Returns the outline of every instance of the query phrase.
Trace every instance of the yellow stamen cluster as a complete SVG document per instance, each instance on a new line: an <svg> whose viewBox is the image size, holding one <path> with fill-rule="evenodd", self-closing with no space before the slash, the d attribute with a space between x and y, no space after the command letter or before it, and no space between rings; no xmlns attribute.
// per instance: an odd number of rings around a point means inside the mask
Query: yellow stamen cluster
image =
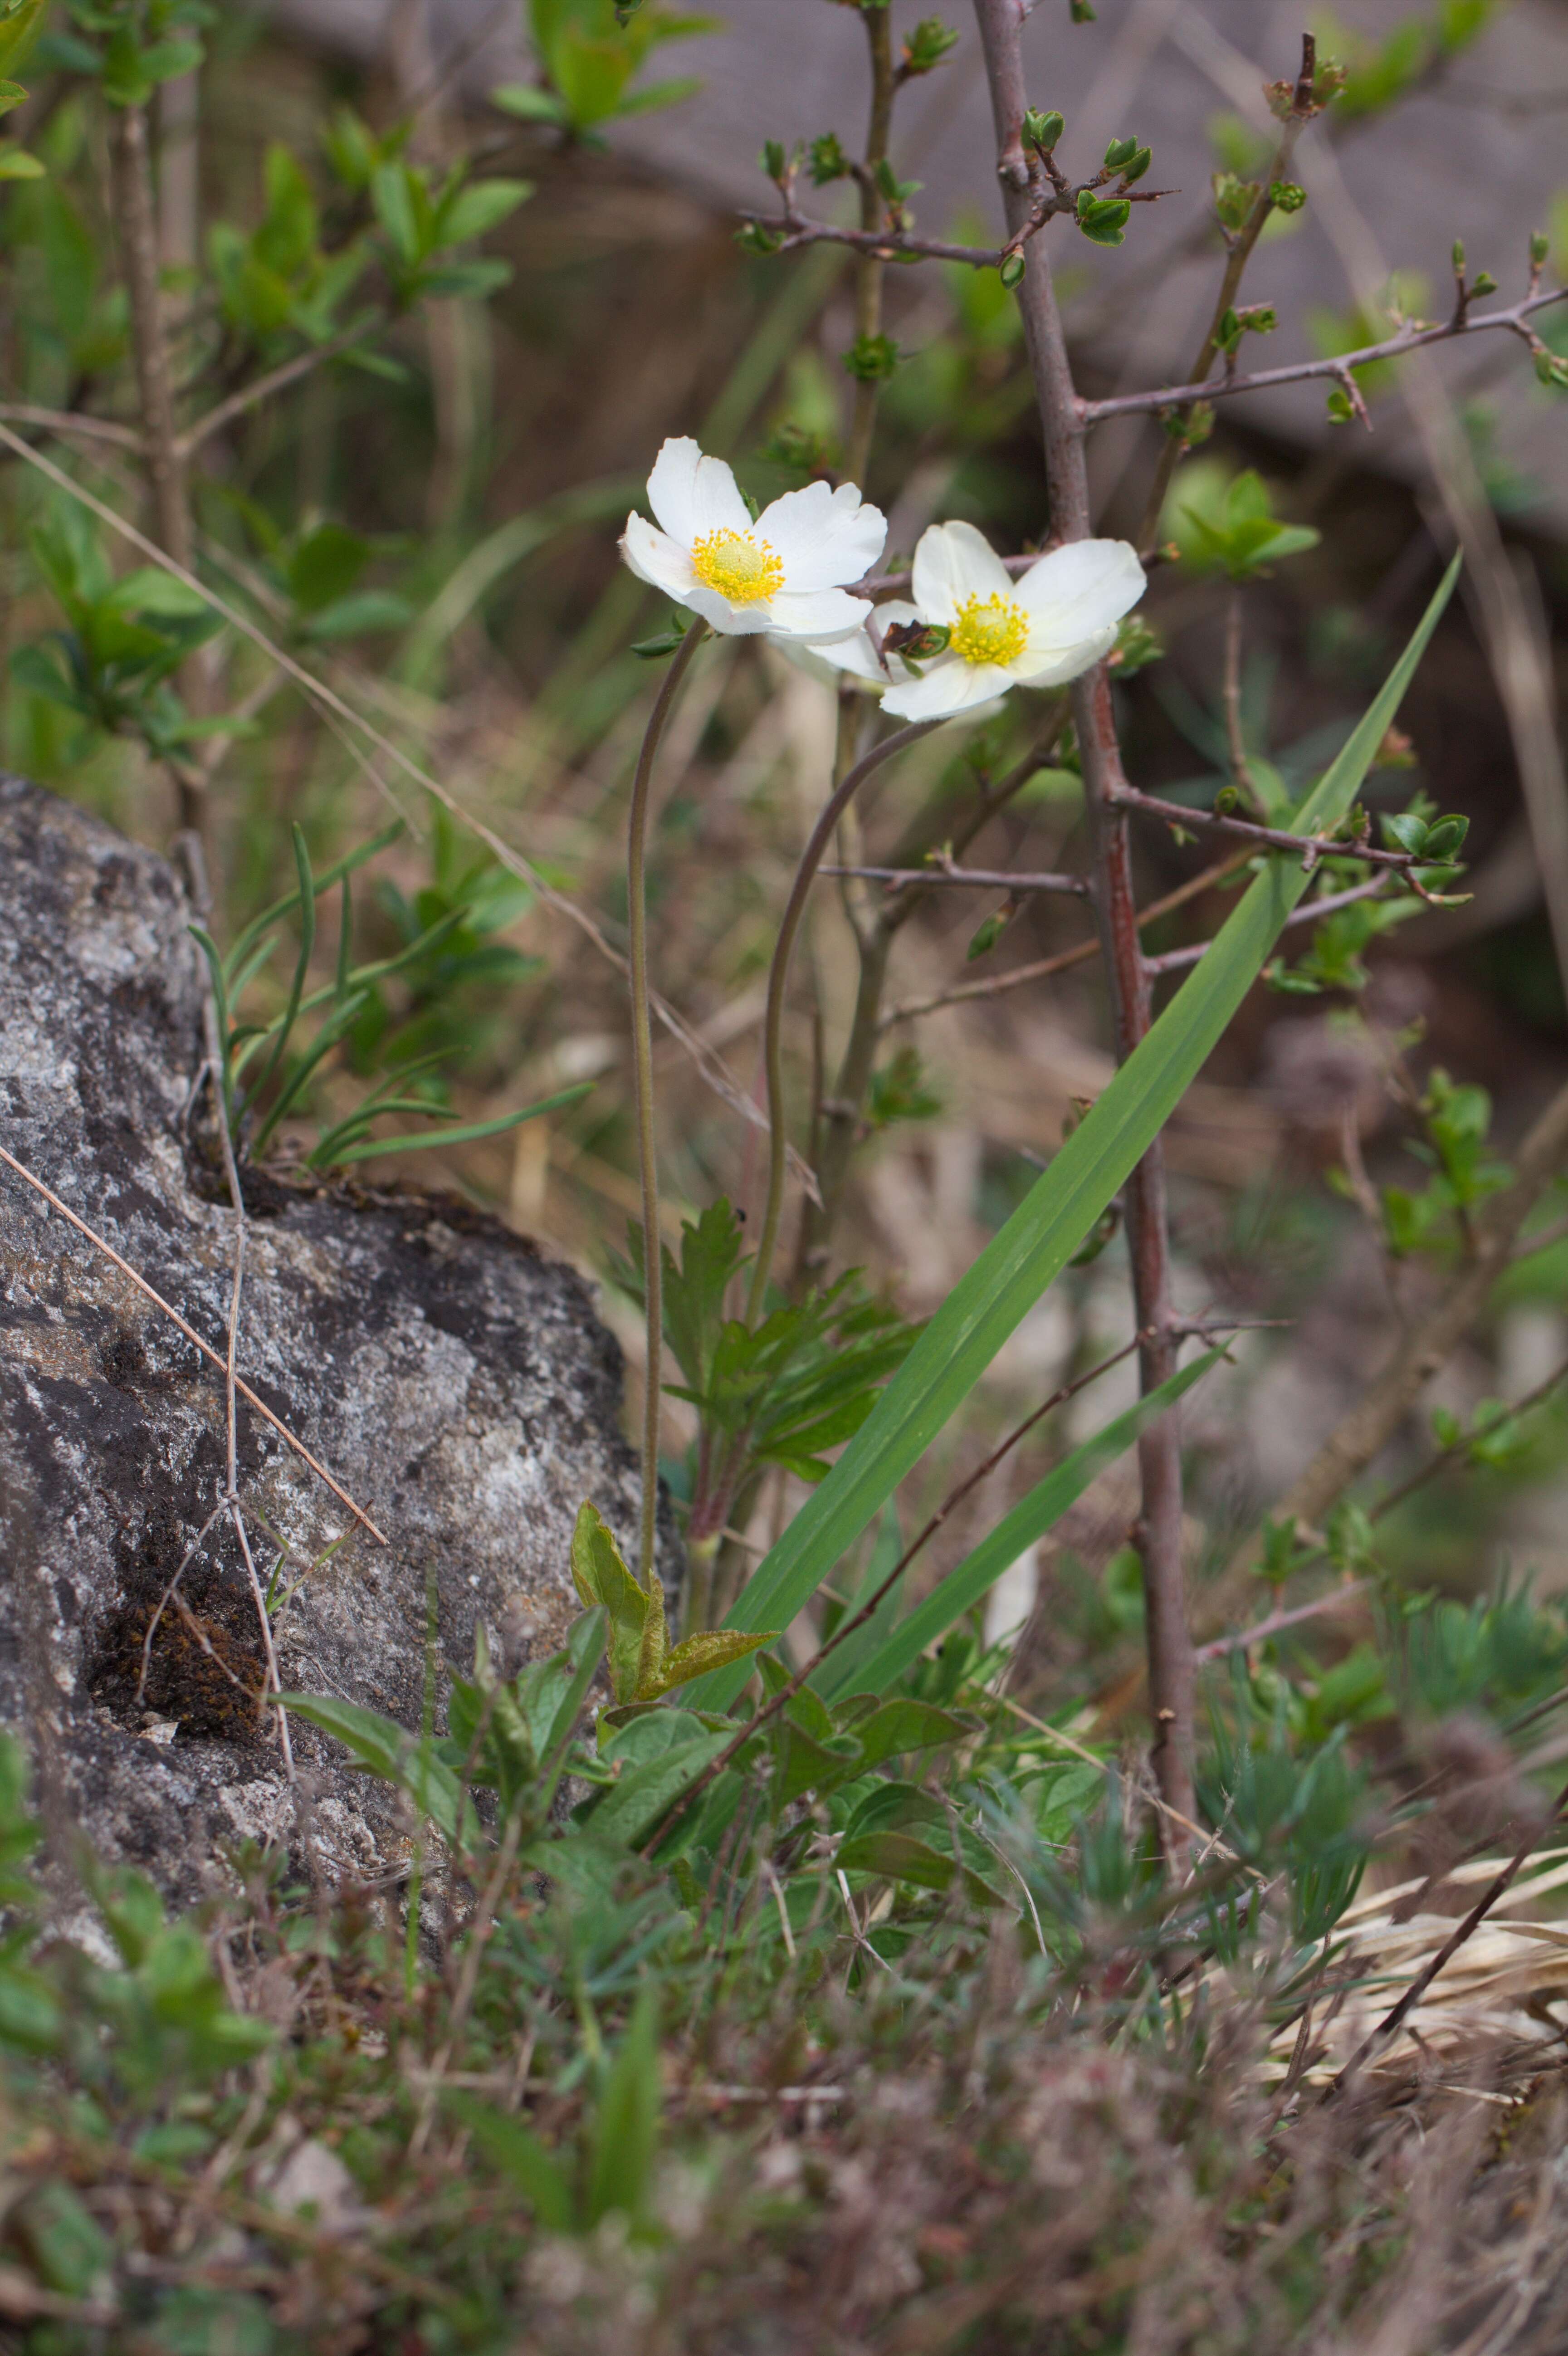
<svg viewBox="0 0 1568 2356"><path fill-rule="evenodd" d="M695 540L691 552L693 569L701 582L737 605L758 604L773 597L784 585L784 565L770 543L752 534L733 530L719 530Z"/></svg>
<svg viewBox="0 0 1568 2356"><path fill-rule="evenodd" d="M1028 616L1022 606L997 593L984 600L973 594L959 605L950 637L951 648L970 665L1012 663L1025 649L1029 633Z"/></svg>

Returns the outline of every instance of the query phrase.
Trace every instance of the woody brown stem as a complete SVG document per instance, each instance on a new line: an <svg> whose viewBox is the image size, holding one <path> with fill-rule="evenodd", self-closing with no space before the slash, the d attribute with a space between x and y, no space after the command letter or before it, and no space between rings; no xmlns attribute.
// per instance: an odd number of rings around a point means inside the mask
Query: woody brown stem
<svg viewBox="0 0 1568 2356"><path fill-rule="evenodd" d="M862 167L858 177L862 234L878 230L883 202L876 186L876 167L887 158L896 83L892 50L890 0L880 0L880 5L864 5L861 11L869 49L871 99ZM880 390L880 378L857 379L850 435L846 458L846 479L858 484L865 483ZM862 251L855 266L856 340L875 338L881 333L884 262L873 251Z"/></svg>
<svg viewBox="0 0 1568 2356"><path fill-rule="evenodd" d="M160 248L145 108L129 105L118 112L113 142L114 183L123 267L130 315L133 358L141 416L143 462L151 498L154 535L163 550L186 571L193 570L194 548L185 460L177 435L160 287ZM200 771L193 762L170 763L177 794L179 826L197 833L211 873L212 847L208 840L208 798ZM194 658L183 667L180 684L187 701L199 707L201 683Z"/></svg>
<svg viewBox="0 0 1568 2356"><path fill-rule="evenodd" d="M1182 1558L1182 1490L1179 1438L1173 1418L1164 1418L1142 1437L1138 1450L1142 1500L1136 1535L1144 1572L1155 1772L1165 1806L1182 1818L1193 1818L1194 1664L1187 1621ZM1091 837L1093 898L1110 983L1118 1057L1125 1059L1149 1028L1150 986L1140 947L1127 825L1119 798L1126 792L1106 666L1101 663L1074 685L1072 700ZM1078 403L1043 238L1029 241L1019 299L1044 444L1053 538L1070 542L1091 535L1089 489ZM1157 1140L1128 1182L1125 1197L1143 1391L1153 1391L1174 1372L1180 1344L1172 1325L1163 1155ZM998 170L1009 234L1017 234L1030 215L1031 191L1021 132L1027 102L1017 0L975 0L997 141Z"/></svg>

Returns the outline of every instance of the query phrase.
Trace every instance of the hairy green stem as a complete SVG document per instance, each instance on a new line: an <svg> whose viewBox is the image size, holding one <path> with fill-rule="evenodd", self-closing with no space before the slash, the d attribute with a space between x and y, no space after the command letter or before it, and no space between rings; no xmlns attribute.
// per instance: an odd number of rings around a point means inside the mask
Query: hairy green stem
<svg viewBox="0 0 1568 2356"><path fill-rule="evenodd" d="M770 969L764 1030L764 1059L770 1122L768 1189L747 1310L748 1322L756 1322L764 1303L782 1218L786 1176L786 1143L782 1044L783 1016L790 960L812 884L839 821L862 785L891 758L931 732L941 722L928 721L909 724L880 742L850 768L826 803L801 857L782 920Z"/></svg>
<svg viewBox="0 0 1568 2356"><path fill-rule="evenodd" d="M660 741L683 679L709 626L699 617L693 620L669 666L650 715L634 779L628 825L628 949L635 1109L644 1242L646 1340L645 1393L641 1459L640 1581L645 1586L654 1574L656 1532L662 1344L662 1272L646 927L646 840L652 779Z"/></svg>

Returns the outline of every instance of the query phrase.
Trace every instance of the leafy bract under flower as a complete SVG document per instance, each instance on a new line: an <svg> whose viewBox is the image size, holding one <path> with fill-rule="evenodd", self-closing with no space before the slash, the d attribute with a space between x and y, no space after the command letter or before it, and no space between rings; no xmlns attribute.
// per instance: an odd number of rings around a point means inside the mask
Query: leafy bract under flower
<svg viewBox="0 0 1568 2356"><path fill-rule="evenodd" d="M1013 685L1056 686L1074 679L1112 650L1120 619L1144 594L1145 575L1135 551L1125 541L1090 539L1048 552L1015 581L982 535L968 523L956 521L928 528L917 546L912 571L913 603L879 606L869 628L848 640L812 648L829 663L886 686L885 709L906 720L934 720L993 706ZM890 657L883 670L869 642L892 626L913 622L947 636L945 644L928 659Z"/></svg>
<svg viewBox="0 0 1568 2356"><path fill-rule="evenodd" d="M633 513L620 545L630 570L726 635L771 633L783 640L833 642L857 633L871 609L868 600L846 594L877 562L886 539L886 522L880 510L863 501L856 486L814 482L774 501L753 520L727 463L702 453L694 439L667 439L650 474L647 494L657 525Z"/></svg>

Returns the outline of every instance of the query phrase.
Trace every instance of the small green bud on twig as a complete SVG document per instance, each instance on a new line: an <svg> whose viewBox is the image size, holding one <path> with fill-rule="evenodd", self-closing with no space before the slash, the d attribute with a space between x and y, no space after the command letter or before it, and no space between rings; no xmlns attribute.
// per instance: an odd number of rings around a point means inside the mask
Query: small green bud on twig
<svg viewBox="0 0 1568 2356"><path fill-rule="evenodd" d="M814 186L820 187L848 175L851 166L836 133L827 132L810 141L807 151L809 174Z"/></svg>
<svg viewBox="0 0 1568 2356"><path fill-rule="evenodd" d="M1065 128L1064 116L1058 111L1041 111L1031 108L1025 112L1022 124L1024 141L1045 154L1052 152L1063 134Z"/></svg>
<svg viewBox="0 0 1568 2356"><path fill-rule="evenodd" d="M1136 136L1115 138L1109 144L1104 156L1104 164L1108 170L1118 170L1130 162L1138 150L1138 142Z"/></svg>
<svg viewBox="0 0 1568 2356"><path fill-rule="evenodd" d="M1550 239L1546 233L1539 230L1531 233L1529 242L1529 257L1531 267L1537 269L1544 265L1550 254Z"/></svg>
<svg viewBox="0 0 1568 2356"><path fill-rule="evenodd" d="M1268 191L1271 203L1275 209L1286 214L1295 214L1304 208L1307 200L1307 190L1296 183L1285 181L1275 181L1270 184Z"/></svg>
<svg viewBox="0 0 1568 2356"><path fill-rule="evenodd" d="M1467 261L1467 252L1463 241L1456 240L1452 247L1452 264L1456 273L1462 274L1465 271Z"/></svg>
<svg viewBox="0 0 1568 2356"><path fill-rule="evenodd" d="M1070 19L1074 25L1096 21L1096 10L1091 4L1091 0L1070 0Z"/></svg>
<svg viewBox="0 0 1568 2356"><path fill-rule="evenodd" d="M761 165L765 176L777 184L784 180L787 166L786 149L782 142L771 139L765 142L760 156Z"/></svg>
<svg viewBox="0 0 1568 2356"><path fill-rule="evenodd" d="M957 31L933 16L922 19L903 39L900 78L905 80L927 74L935 69L957 44L960 37Z"/></svg>
<svg viewBox="0 0 1568 2356"><path fill-rule="evenodd" d="M1076 222L1081 232L1093 241L1103 245L1119 247L1124 241L1125 228L1131 213L1131 201L1126 198L1096 198L1089 189L1081 189L1076 199Z"/></svg>
<svg viewBox="0 0 1568 2356"><path fill-rule="evenodd" d="M1010 291L1015 290L1023 281L1026 272L1026 259L1021 252L1014 251L1004 255L998 266L998 275L1003 285Z"/></svg>
<svg viewBox="0 0 1568 2356"><path fill-rule="evenodd" d="M860 335L841 356L846 371L860 382L875 382L889 380L897 369L901 356L895 340L887 335Z"/></svg>

